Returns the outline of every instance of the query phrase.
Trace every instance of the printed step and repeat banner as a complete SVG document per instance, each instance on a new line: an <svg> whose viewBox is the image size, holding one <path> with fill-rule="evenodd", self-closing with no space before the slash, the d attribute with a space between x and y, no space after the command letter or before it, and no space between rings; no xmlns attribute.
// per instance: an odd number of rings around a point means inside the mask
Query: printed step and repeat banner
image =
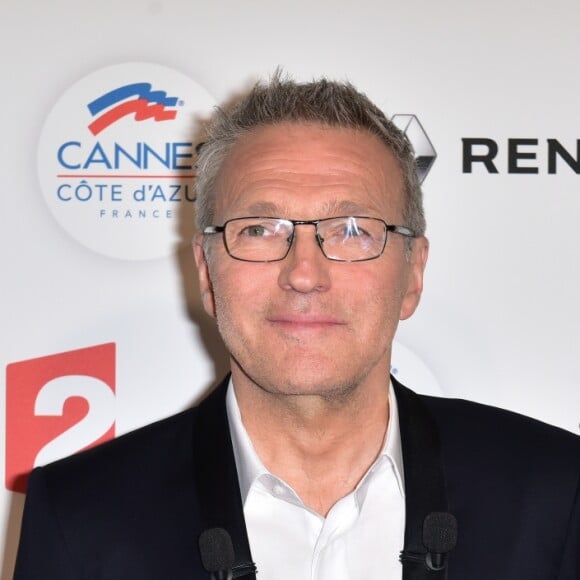
<svg viewBox="0 0 580 580"><path fill-rule="evenodd" d="M423 186L431 247L423 301L414 318L401 324L394 349L392 372L419 392L471 399L522 412L576 433L580 433L580 308L577 297L580 286L580 137L578 60L580 8L574 1L541 2L532 10L523 3L492 1L477 7L455 0L440 2L306 2L198 3L179 0L38 3L28 0L0 7L2 70L1 217L3 411L1 421L4 490L0 499L3 580L11 578L27 477L32 468L97 444L194 404L227 372L227 358L212 321L202 312L192 254L195 145L212 110L280 67L300 81L323 75L349 80L381 106L414 143Z"/></svg>

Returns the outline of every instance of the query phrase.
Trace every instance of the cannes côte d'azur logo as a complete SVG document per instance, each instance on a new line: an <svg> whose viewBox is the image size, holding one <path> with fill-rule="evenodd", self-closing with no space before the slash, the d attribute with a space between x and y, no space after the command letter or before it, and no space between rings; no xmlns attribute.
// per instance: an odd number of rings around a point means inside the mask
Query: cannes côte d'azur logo
<svg viewBox="0 0 580 580"><path fill-rule="evenodd" d="M128 63L105 68L88 75L72 86L62 95L46 119L39 142L38 167L41 189L49 207L59 224L77 241L92 250L110 257L133 260L144 260L167 256L175 247L181 212L190 212L193 199L194 125L196 119L208 116L216 103L205 89L183 74L163 66L145 63Z"/></svg>

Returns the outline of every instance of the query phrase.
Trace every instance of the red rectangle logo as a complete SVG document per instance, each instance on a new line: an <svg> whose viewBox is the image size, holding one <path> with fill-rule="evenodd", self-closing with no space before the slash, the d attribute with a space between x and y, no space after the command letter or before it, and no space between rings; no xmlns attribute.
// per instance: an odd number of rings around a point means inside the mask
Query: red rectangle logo
<svg viewBox="0 0 580 580"><path fill-rule="evenodd" d="M6 457L5 484L7 489L25 493L27 479L32 468L88 448L114 437L115 431L116 348L114 342L9 364L6 371Z"/></svg>

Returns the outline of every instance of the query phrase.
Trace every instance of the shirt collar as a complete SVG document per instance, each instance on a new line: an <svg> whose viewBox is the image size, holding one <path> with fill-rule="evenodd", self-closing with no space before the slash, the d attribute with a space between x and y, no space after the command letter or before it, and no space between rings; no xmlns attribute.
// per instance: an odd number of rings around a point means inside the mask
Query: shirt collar
<svg viewBox="0 0 580 580"><path fill-rule="evenodd" d="M226 399L226 405L228 420L242 499L244 504L254 482L264 474L273 477L265 467L259 457L241 420L241 415L232 381L230 377ZM392 384L389 384L389 419L387 431L382 450L376 461L384 457L391 463L402 496L404 496L403 458L400 433L398 408L396 398L393 391Z"/></svg>
<svg viewBox="0 0 580 580"><path fill-rule="evenodd" d="M241 414L233 386L232 380L230 377L226 399L226 407L235 460L242 499L244 504L252 485L257 478L264 474L269 473L259 458L244 426L241 419Z"/></svg>

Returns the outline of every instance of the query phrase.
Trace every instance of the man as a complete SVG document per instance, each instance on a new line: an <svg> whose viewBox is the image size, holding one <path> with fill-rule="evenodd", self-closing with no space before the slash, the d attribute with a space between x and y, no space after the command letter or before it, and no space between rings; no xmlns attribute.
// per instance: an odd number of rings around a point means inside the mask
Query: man
<svg viewBox="0 0 580 580"><path fill-rule="evenodd" d="M420 299L428 250L420 193L409 143L376 106L349 85L320 81L300 85L277 77L266 86L259 85L229 113L220 112L198 156L197 219L200 232L194 243L203 306L215 318L231 358L231 376L199 407L140 430L101 447L35 471L31 476L15 578L137 580L223 577L254 578L269 580L333 579L572 580L580 578L580 446L578 437L523 417L471 403L418 396L389 378L392 340L399 320L411 317Z"/></svg>

